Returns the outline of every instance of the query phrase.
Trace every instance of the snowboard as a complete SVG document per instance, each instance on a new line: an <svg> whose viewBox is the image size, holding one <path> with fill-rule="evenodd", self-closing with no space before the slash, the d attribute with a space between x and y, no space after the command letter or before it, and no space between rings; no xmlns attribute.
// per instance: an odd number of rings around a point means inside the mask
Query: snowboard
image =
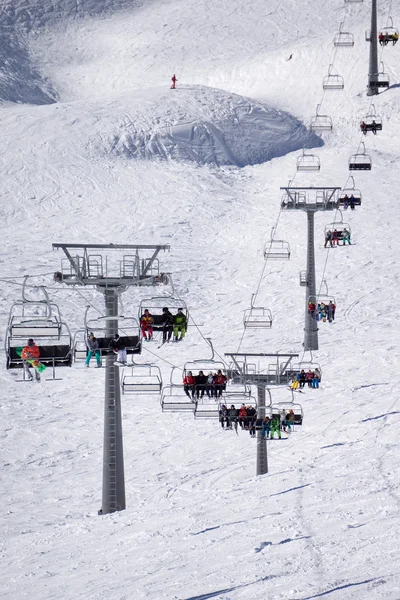
<svg viewBox="0 0 400 600"><path fill-rule="evenodd" d="M34 359L23 359L32 366L38 373L41 373L46 369L46 365L45 365L38 360ZM23 348L21 347L17 348L16 347L16 352L21 358L22 354Z"/></svg>

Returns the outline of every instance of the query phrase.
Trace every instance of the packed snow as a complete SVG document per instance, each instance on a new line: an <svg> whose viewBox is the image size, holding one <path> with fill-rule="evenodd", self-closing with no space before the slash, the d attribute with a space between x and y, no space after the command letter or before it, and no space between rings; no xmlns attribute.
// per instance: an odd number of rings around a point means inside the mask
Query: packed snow
<svg viewBox="0 0 400 600"><path fill-rule="evenodd" d="M397 196L400 123L400 44L378 49L392 87L371 100L383 121L383 131L363 137L358 124L372 108L366 93L369 47L363 37L370 24L370 3L321 2L207 0L99 1L1 0L1 221L1 328L4 343L10 305L20 299L24 277L29 274L27 293L33 299L41 293L28 286L45 286L73 333L82 328L86 307L103 312L103 298L95 289L69 288L52 280L60 266L62 253L52 251L52 243L170 244L171 251L160 254L160 270L171 273L176 295L187 303L192 318L186 339L178 344L147 343L139 360L159 365L166 385L173 367L211 355L205 338L211 337L219 360L228 352L293 352L322 366L321 388L296 396L304 410L304 424L283 441L268 442L269 474L256 477L256 441L245 431L223 431L216 420L194 420L192 415L162 413L158 396L122 396L127 510L101 517L104 370L85 369L83 362L56 371L61 380L23 383L17 370L1 370L2 501L0 598L62 599L231 600L307 600L320 597L344 600L400 600L398 434L399 345L397 287L400 282ZM324 228L341 215L317 213L315 221L318 286L324 278L337 306L335 323L319 325L320 351L302 354L305 296L298 279L306 258L306 217L301 213L280 211L281 186L351 185L347 161L364 140L373 169L353 176L364 197L360 208L342 213L351 228L353 245L324 250ZM257 304L273 311L272 330L243 332L243 313L256 292ZM263 251L275 226L275 238L290 242L290 262L265 261ZM317 105L333 120L334 130L320 138L307 131ZM296 161L304 145L321 159L321 173L296 173ZM153 292L133 287L123 294L124 312L137 317L140 301ZM399 6L384 0L379 3L379 25L400 24ZM330 66L345 79L344 91L323 92L321 83ZM355 36L354 48L334 48L332 41L341 21ZM271 391L275 402L290 398L285 387ZM172 73L178 77L177 90L169 90ZM153 293L172 293L170 285Z"/></svg>

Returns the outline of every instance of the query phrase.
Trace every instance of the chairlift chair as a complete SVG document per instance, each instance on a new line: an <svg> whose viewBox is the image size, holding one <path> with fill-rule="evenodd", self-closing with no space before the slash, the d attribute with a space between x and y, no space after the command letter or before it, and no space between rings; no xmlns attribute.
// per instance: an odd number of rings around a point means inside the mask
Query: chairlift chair
<svg viewBox="0 0 400 600"><path fill-rule="evenodd" d="M355 170L359 171L360 170L372 170L372 161L371 156L366 153L365 145L362 141L361 144L363 147L363 151L350 156L348 163L349 165L349 170L353 171Z"/></svg>
<svg viewBox="0 0 400 600"><path fill-rule="evenodd" d="M121 386L123 394L160 394L162 387L162 379L161 372L158 366L151 364L144 364L134 363L130 369L123 369L121 377Z"/></svg>
<svg viewBox="0 0 400 600"><path fill-rule="evenodd" d="M290 260L290 246L288 242L284 240L271 240L266 243L264 250L264 259L285 260Z"/></svg>
<svg viewBox="0 0 400 600"><path fill-rule="evenodd" d="M331 73L332 65L329 65L328 74L323 79L323 90L340 90L344 89L344 81L343 77L337 74Z"/></svg>
<svg viewBox="0 0 400 600"><path fill-rule="evenodd" d="M244 313L244 320L243 318L245 328L272 328L272 314L270 310L266 308L262 307L256 307L252 306L250 309L246 309Z"/></svg>
<svg viewBox="0 0 400 600"><path fill-rule="evenodd" d="M173 315L180 308L181 308L186 317L188 323L189 315L187 305L182 299L169 295L157 296L141 300L139 308L139 321L145 309L148 309L153 319L153 332L162 331L163 329L163 308L167 307Z"/></svg>
<svg viewBox="0 0 400 600"><path fill-rule="evenodd" d="M333 123L332 118L327 115L321 115L317 113L311 120L310 125L310 129L315 132L319 132L330 131L333 129Z"/></svg>
<svg viewBox="0 0 400 600"><path fill-rule="evenodd" d="M378 37L383 36L384 40L384 45L386 45L390 42L392 42L393 47L397 42L399 37L399 30L393 26L393 22L392 17L389 16L388 18L390 21L390 26L384 27L380 30L379 35L380 36Z"/></svg>
<svg viewBox="0 0 400 600"><path fill-rule="evenodd" d="M361 205L362 198L362 194L360 190L355 188L355 183L354 179L351 175L350 178L352 183L351 186L343 188L340 193L338 199L338 205L341 207L348 207L350 199L352 199L353 203L357 206Z"/></svg>
<svg viewBox="0 0 400 600"><path fill-rule="evenodd" d="M299 280L300 286L305 287L307 286L307 272L306 270L302 270L299 274Z"/></svg>
<svg viewBox="0 0 400 600"><path fill-rule="evenodd" d="M185 393L182 386L178 387L174 385L168 385L163 387L160 401L161 407L163 412L194 412L196 408L196 403L194 399L190 399Z"/></svg>
<svg viewBox="0 0 400 600"><path fill-rule="evenodd" d="M375 105L371 105L371 110L363 119L360 124L361 130L365 136L369 130L375 133L382 130L382 121L381 117L376 114Z"/></svg>
<svg viewBox="0 0 400 600"><path fill-rule="evenodd" d="M109 345L112 336L107 333L107 320L113 320L118 319L118 329L121 339L125 344L127 355L137 354L141 354L141 340L139 334L139 324L136 318L128 316L109 317L109 316L102 315L98 317L90 319L85 318L85 340L92 332L99 344L99 349L102 357L114 354ZM79 349L77 344L75 354L77 358L82 356L83 352Z"/></svg>
<svg viewBox="0 0 400 600"><path fill-rule="evenodd" d="M351 229L349 224L343 222L343 218L339 221L332 222L326 225L324 231L326 237L327 232L329 231L333 233L336 231L336 236L337 244L339 247L339 241L343 241L344 237L345 229L351 236Z"/></svg>
<svg viewBox="0 0 400 600"><path fill-rule="evenodd" d="M293 425L301 426L303 423L304 413L301 404L292 402L280 402L272 404L271 410L272 414L272 418L280 418L281 413L283 410L287 414L291 410L293 410L295 417L295 421L294 419Z"/></svg>
<svg viewBox="0 0 400 600"><path fill-rule="evenodd" d="M345 0L345 3L361 3L364 1L362 0Z"/></svg>
<svg viewBox="0 0 400 600"><path fill-rule="evenodd" d="M318 156L311 153L306 153L303 148L303 153L297 159L297 171L310 172L320 172L320 160Z"/></svg>
<svg viewBox="0 0 400 600"><path fill-rule="evenodd" d="M384 65L382 61L380 64L381 70L373 76L371 76L371 81L370 79L369 86L372 88L388 88L390 85L390 81L389 76L388 74L384 72Z"/></svg>
<svg viewBox="0 0 400 600"><path fill-rule="evenodd" d="M334 40L334 46L337 47L353 47L354 45L354 37L352 33L342 31L343 22L341 22L340 25L338 33L335 35Z"/></svg>

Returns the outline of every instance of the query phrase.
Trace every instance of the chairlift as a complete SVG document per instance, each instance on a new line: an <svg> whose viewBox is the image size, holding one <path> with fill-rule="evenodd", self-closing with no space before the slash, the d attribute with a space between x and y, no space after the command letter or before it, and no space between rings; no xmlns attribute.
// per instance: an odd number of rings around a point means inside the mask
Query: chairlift
<svg viewBox="0 0 400 600"><path fill-rule="evenodd" d="M364 117L360 124L360 128L364 135L366 135L368 131L372 131L375 135L377 131L382 131L382 121L381 117L376 114L375 106L372 103L370 112Z"/></svg>
<svg viewBox="0 0 400 600"><path fill-rule="evenodd" d="M196 408L196 403L194 399L190 399L185 393L182 386L178 387L175 385L168 385L163 387L160 401L161 407L163 412L194 412Z"/></svg>
<svg viewBox="0 0 400 600"><path fill-rule="evenodd" d="M264 257L267 261L269 259L280 260L290 260L290 246L288 242L284 240L271 240L266 243L264 250Z"/></svg>
<svg viewBox="0 0 400 600"><path fill-rule="evenodd" d="M315 296L310 296L308 299L308 306L312 305L315 307L312 311L309 307L309 313L313 313L312 314L317 321L327 322L327 318L331 323L335 315L331 320L327 312L327 311L331 303L336 307L335 297L332 295L319 293Z"/></svg>
<svg viewBox="0 0 400 600"><path fill-rule="evenodd" d="M388 88L390 85L390 81L389 76L388 74L384 72L384 65L382 61L381 61L380 65L381 69L379 72L372 76L371 75L371 80L369 82L369 87L374 88Z"/></svg>
<svg viewBox="0 0 400 600"><path fill-rule="evenodd" d="M36 341L40 352L40 362L46 366L52 368L52 380L56 380L55 367L68 367L72 366L71 335L68 326L62 319L58 306L49 300L46 291L45 292L45 300L39 301L27 300L23 291L23 300L16 302L11 306L5 339L6 365L7 369L23 368L24 362L19 353L21 347L25 346L27 339L32 338ZM27 381L23 369L23 377L20 381Z"/></svg>
<svg viewBox="0 0 400 600"><path fill-rule="evenodd" d="M244 310L244 316L243 320L245 328L272 328L272 314L270 310L266 308L262 307L253 307L254 293L252 297L251 308Z"/></svg>
<svg viewBox="0 0 400 600"><path fill-rule="evenodd" d="M306 270L302 270L299 274L299 282L300 286L305 287L307 286L307 272Z"/></svg>
<svg viewBox="0 0 400 600"><path fill-rule="evenodd" d="M302 154L297 159L297 171L312 172L320 172L320 160L318 156L311 153L306 153L304 148Z"/></svg>
<svg viewBox="0 0 400 600"><path fill-rule="evenodd" d="M362 198L362 194L360 190L355 188L355 184L354 177L350 176L352 183L351 187L346 187L342 189L339 195L338 200L338 205L346 209L348 208L351 202L356 206L361 205Z"/></svg>
<svg viewBox="0 0 400 600"><path fill-rule="evenodd" d="M340 90L344 89L344 81L343 77L337 74L331 73L332 65L331 63L328 70L328 75L323 78L323 90Z"/></svg>
<svg viewBox="0 0 400 600"><path fill-rule="evenodd" d="M154 332L163 331L163 308L165 307L169 309L173 314L177 312L179 308L181 308L188 323L189 317L188 309L185 302L181 299L172 295L161 296L157 296L141 300L139 308L139 321L144 312L145 309L148 309L153 319L152 327Z"/></svg>
<svg viewBox="0 0 400 600"><path fill-rule="evenodd" d="M281 402L275 403L271 406L272 418L280 419L282 411L285 411L285 415L292 409L295 417L293 422L291 422L293 426L296 425L301 426L303 423L303 419L304 415L303 410L301 404L289 401L285 402Z"/></svg>
<svg viewBox="0 0 400 600"><path fill-rule="evenodd" d="M372 170L372 161L371 156L366 153L365 145L363 141L359 144L363 146L363 151L350 156L348 163L349 165L349 170L353 171L356 170Z"/></svg>
<svg viewBox="0 0 400 600"><path fill-rule="evenodd" d="M362 0L345 0L345 3L361 3L364 1Z"/></svg>
<svg viewBox="0 0 400 600"><path fill-rule="evenodd" d="M141 354L141 342L139 334L139 324L136 318L122 315L114 316L108 316L102 315L98 317L90 319L87 318L88 312L88 308L85 317L85 327L84 332L85 338L84 342L92 332L99 344L99 349L102 357L112 355L113 351L109 346L112 336L108 332L108 327L107 322L113 320L118 320L118 329L121 340L125 344L127 355ZM84 358L83 351L81 347L82 343L76 334L74 337L74 349L75 359ZM83 330L79 330L80 335Z"/></svg>
<svg viewBox="0 0 400 600"><path fill-rule="evenodd" d="M160 394L162 387L162 378L160 368L152 364L144 364L134 363L130 369L123 369L121 377L121 383L122 393L126 394L130 393L135 394Z"/></svg>
<svg viewBox="0 0 400 600"><path fill-rule="evenodd" d="M331 117L325 115L319 114L320 103L316 110L316 115L311 119L310 128L311 130L316 132L331 131L333 128L333 123Z"/></svg>
<svg viewBox="0 0 400 600"><path fill-rule="evenodd" d="M329 231L332 234L331 243L328 247L344 245L346 235L349 242L351 244L350 240L351 234L351 229L349 224L343 222L343 216L340 210L341 220L339 221L335 221L326 225L324 230L325 238L325 247L327 247L327 235ZM341 245L340 242L344 242Z"/></svg>
<svg viewBox="0 0 400 600"><path fill-rule="evenodd" d="M388 18L390 21L390 26L384 27L380 30L378 38L381 45L386 45L391 41L393 46L396 44L399 38L399 30L393 26L393 22L392 17L389 16Z"/></svg>
<svg viewBox="0 0 400 600"><path fill-rule="evenodd" d="M342 31L343 22L341 22L340 25L338 33L335 35L334 40L334 46L337 47L353 47L354 45L354 37L352 33L348 32Z"/></svg>

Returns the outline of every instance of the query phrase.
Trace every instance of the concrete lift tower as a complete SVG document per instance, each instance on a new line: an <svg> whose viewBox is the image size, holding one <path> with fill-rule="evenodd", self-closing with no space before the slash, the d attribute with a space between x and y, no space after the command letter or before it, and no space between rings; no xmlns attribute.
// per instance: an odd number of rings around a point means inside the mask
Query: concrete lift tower
<svg viewBox="0 0 400 600"><path fill-rule="evenodd" d="M307 213L307 268L304 281L300 280L301 285L306 286L306 296L304 338L303 346L305 351L318 350L318 325L314 315L308 312L308 304L310 300L316 304L317 302L315 260L314 235L314 216L317 211L330 211L338 209L338 192L341 188L333 187L288 187L279 188L284 192L281 203L282 209L286 210L303 211Z"/></svg>
<svg viewBox="0 0 400 600"><path fill-rule="evenodd" d="M367 95L370 96L379 94L378 75L378 44L377 21L377 0L372 0L371 21L371 29L369 38L367 38L370 43L369 70L368 78Z"/></svg>
<svg viewBox="0 0 400 600"><path fill-rule="evenodd" d="M291 362L293 358L298 358L299 355L294 353L277 353L273 354L265 353L245 353L225 353L225 356L229 356L232 360L232 367L229 374L233 382L255 385L257 388L257 419L263 419L266 415L266 387L275 386L287 386L295 372L291 366ZM256 475L262 475L268 473L267 441L262 436L262 431L260 426L257 430L257 456ZM267 361L264 368L260 364L265 358ZM252 361L259 359L258 368Z"/></svg>
<svg viewBox="0 0 400 600"><path fill-rule="evenodd" d="M168 245L156 245L72 244L52 244L53 249L62 249L66 257L61 262L61 271L55 273L55 280L71 286L93 286L104 295L106 310L106 337L110 340L118 331L118 307L118 295L131 286L152 286L168 282L168 277L159 271L159 262L157 257L160 251L170 250ZM98 514L106 514L126 509L125 490L120 389L118 366L114 364L116 355L106 355L105 384L105 395L102 506ZM141 342L138 336L137 345L131 353L141 353Z"/></svg>

